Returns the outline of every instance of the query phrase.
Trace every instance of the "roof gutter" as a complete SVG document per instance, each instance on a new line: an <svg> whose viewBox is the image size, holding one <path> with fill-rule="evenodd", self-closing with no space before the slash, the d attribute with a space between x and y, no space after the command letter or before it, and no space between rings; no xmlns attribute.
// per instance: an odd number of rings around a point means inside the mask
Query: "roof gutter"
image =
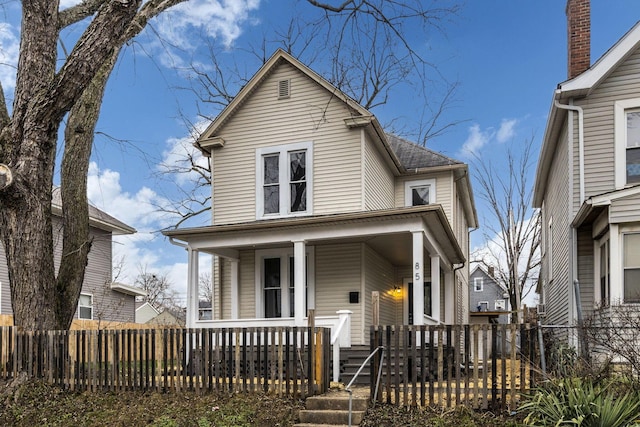
<svg viewBox="0 0 640 427"><path fill-rule="evenodd" d="M584 115L582 107L572 105L562 104L556 99L554 101L554 105L558 108L571 111L574 111L578 113L578 128L579 150L579 184L580 202L581 206L585 199L584 174L584 126L583 117Z"/></svg>

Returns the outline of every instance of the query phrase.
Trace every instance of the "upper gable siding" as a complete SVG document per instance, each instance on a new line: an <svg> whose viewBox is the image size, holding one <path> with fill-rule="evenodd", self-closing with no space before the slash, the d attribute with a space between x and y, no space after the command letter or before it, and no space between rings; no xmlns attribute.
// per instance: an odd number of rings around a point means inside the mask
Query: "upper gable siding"
<svg viewBox="0 0 640 427"><path fill-rule="evenodd" d="M278 67L247 99L245 103L218 133L225 141L225 147L213 151L213 208L214 224L222 224L252 221L256 219L256 148L313 141L313 215L327 214L360 210L362 206L361 183L362 154L359 130L348 130L343 120L351 115L344 103L286 63ZM277 100L277 82L285 79L291 79L291 98L283 100Z"/></svg>
<svg viewBox="0 0 640 427"><path fill-rule="evenodd" d="M365 142L365 210L387 209L394 207L394 177L384 161L379 151L367 136Z"/></svg>
<svg viewBox="0 0 640 427"><path fill-rule="evenodd" d="M585 99L576 100L575 104L584 108L584 138L585 142L584 155L585 198L615 189L614 172L614 105L616 101L640 97L640 50L637 50L627 59L597 88ZM579 207L579 179L577 114L574 132L574 177L574 214Z"/></svg>
<svg viewBox="0 0 640 427"><path fill-rule="evenodd" d="M553 256L551 257L546 247L544 248L545 254L543 259L544 289L547 306L547 316L544 323L558 325L566 325L569 321L569 302L572 290L569 285L569 249L570 235L569 202L570 198L569 183L569 159L566 126L560 137L556 152L553 158L548 181L544 198L543 232L545 236L544 243L548 242L548 223L550 218L552 219L553 239ZM553 262L553 280L548 281L549 261Z"/></svg>
<svg viewBox="0 0 640 427"><path fill-rule="evenodd" d="M413 175L396 178L395 187L395 207L401 207L405 206L405 183L408 181L412 181L426 179L436 179L436 204L442 205L444 212L453 228L453 206L452 195L453 189L452 174L449 172L441 172L440 173Z"/></svg>
<svg viewBox="0 0 640 427"><path fill-rule="evenodd" d="M610 223L619 223L636 222L640 221L640 195L624 198L612 201L610 208Z"/></svg>

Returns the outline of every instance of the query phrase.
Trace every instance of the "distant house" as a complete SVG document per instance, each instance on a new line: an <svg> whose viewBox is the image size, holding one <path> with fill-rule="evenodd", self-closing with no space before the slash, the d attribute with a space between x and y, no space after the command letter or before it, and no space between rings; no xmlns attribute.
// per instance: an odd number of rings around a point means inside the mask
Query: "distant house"
<svg viewBox="0 0 640 427"><path fill-rule="evenodd" d="M589 0L570 0L567 7L569 28L569 79L558 84L554 90L535 181L534 206L541 209L543 226L542 239L542 267L539 287L545 315L542 319L546 324L574 326L580 316L595 315L609 317L611 306L640 304L640 22L636 25L591 66L590 59ZM571 342L576 343L576 336L569 336Z"/></svg>
<svg viewBox="0 0 640 427"><path fill-rule="evenodd" d="M135 322L135 297L145 295L144 291L132 286L112 281L112 235L134 234L136 230L95 207L90 205L89 210L90 234L93 240L75 318L81 319L125 322ZM54 262L57 270L61 259L62 239L61 200L59 188L54 188L53 193L52 205L54 236ZM11 297L6 259L4 248L0 244L0 314L7 315L13 314L11 304Z"/></svg>
<svg viewBox="0 0 640 427"><path fill-rule="evenodd" d="M487 322L504 324L509 323L510 304L508 291L500 284L495 279L492 268L485 268L477 264L472 270L470 275L469 286L470 315L472 319L472 323L487 323Z"/></svg>
<svg viewBox="0 0 640 427"><path fill-rule="evenodd" d="M160 311L153 306L153 305L148 302L136 302L135 319L135 323L145 324L160 314Z"/></svg>
<svg viewBox="0 0 640 427"><path fill-rule="evenodd" d="M372 294L377 292L381 324L463 324L468 322L468 255L469 229L478 225L467 165L404 139L385 133L374 115L289 54L279 49L259 70L197 140L196 146L210 159L212 170L212 225L166 231L167 237L186 248L189 266L186 327L306 326L308 309L315 309L316 325L334 328L344 324L348 343L367 345L373 310ZM199 253L215 255L212 309L199 305Z"/></svg>

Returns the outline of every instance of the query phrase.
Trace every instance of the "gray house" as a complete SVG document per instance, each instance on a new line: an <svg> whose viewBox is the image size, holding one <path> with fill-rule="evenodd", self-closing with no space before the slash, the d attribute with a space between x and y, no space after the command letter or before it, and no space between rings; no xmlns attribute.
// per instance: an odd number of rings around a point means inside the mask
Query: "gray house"
<svg viewBox="0 0 640 427"><path fill-rule="evenodd" d="M567 7L569 30L569 79L559 84L554 91L537 170L534 192L534 206L541 209L543 226L542 239L541 301L545 312L544 323L556 325L576 325L578 314L610 317L612 306L639 303L640 297L640 23L636 25L591 66L589 52L590 28L589 23L590 5L588 0L569 0ZM569 341L575 344L577 338L569 336ZM579 289L579 301L576 296L575 289Z"/></svg>
<svg viewBox="0 0 640 427"><path fill-rule="evenodd" d="M80 319L126 322L135 322L135 297L145 295L144 291L132 286L112 281L112 235L133 234L136 230L95 207L89 205L90 234L93 240L77 310L76 317ZM55 187L53 191L52 210L53 215L52 222L54 229L54 261L57 270L61 259L62 239L61 198L59 189ZM0 244L0 315L12 315L11 298L8 273L4 248Z"/></svg>
<svg viewBox="0 0 640 427"><path fill-rule="evenodd" d="M492 267L486 269L477 264L472 270L470 275L469 284L470 317L472 318L474 323L485 323L487 322L504 324L509 323L509 316L510 308L508 291L495 280Z"/></svg>

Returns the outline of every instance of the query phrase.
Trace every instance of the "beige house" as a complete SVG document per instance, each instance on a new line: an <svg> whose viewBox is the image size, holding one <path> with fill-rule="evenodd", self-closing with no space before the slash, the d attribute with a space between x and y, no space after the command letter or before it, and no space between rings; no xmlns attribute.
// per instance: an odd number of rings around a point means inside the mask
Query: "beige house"
<svg viewBox="0 0 640 427"><path fill-rule="evenodd" d="M543 219L542 247L543 257L540 286L546 323L554 325L575 325L579 316L589 316L596 308L640 302L640 24L636 25L591 66L589 55L589 0L568 0L570 79L559 84L554 92L536 175L534 206L541 208ZM581 297L576 297L577 288Z"/></svg>
<svg viewBox="0 0 640 427"><path fill-rule="evenodd" d="M122 322L134 322L135 316L135 297L147 295L144 291L136 287L121 283L112 280L112 236L117 235L130 234L135 233L135 229L91 205L89 211L90 235L92 239L92 243L76 314L76 319ZM54 188L52 196L52 223L54 230L54 260L56 271L62 257L62 222L61 215L62 211L60 189ZM4 248L0 244L0 315L12 315L11 296L9 283L8 270Z"/></svg>
<svg viewBox="0 0 640 427"><path fill-rule="evenodd" d="M212 172L212 225L164 232L173 242L187 248L189 270L186 327L307 326L307 309L315 309L316 325L330 327L342 345L367 344L372 320L372 294L378 293L380 324L459 324L468 322L468 263L469 229L478 226L467 165L400 138L386 134L372 114L290 55L280 49L270 58L198 139L197 146L210 160ZM198 276L211 265L199 265L199 253L215 255L214 279L211 312L199 308Z"/></svg>

